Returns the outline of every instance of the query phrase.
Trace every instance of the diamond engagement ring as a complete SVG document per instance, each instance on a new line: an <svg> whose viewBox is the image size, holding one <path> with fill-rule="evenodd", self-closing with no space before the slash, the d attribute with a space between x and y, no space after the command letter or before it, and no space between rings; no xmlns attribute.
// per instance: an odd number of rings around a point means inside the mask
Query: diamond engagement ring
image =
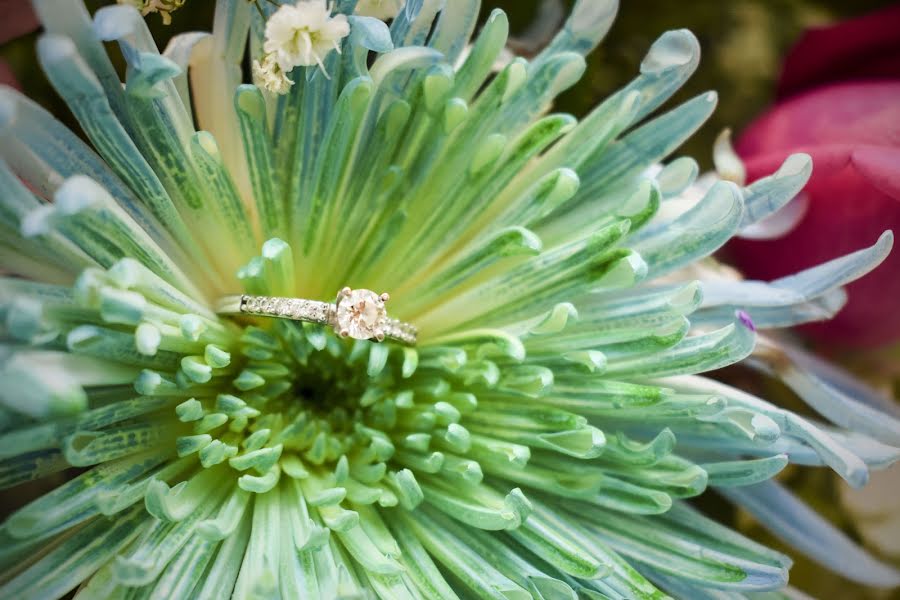
<svg viewBox="0 0 900 600"><path fill-rule="evenodd" d="M387 338L409 345L416 344L417 331L415 327L387 316L385 304L389 299L388 293L377 294L370 290L344 287L338 294L334 303L296 298L246 295L234 295L221 298L215 307L218 314L241 314L281 318L330 325L340 337L382 342Z"/></svg>

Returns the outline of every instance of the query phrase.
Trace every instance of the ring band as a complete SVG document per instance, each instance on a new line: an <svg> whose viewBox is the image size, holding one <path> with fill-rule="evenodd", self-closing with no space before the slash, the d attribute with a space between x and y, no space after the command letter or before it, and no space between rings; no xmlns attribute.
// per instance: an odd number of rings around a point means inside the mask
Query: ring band
<svg viewBox="0 0 900 600"><path fill-rule="evenodd" d="M216 312L220 314L238 314L289 319L332 326L338 335L356 339L382 341L387 338L409 345L416 344L417 330L413 325L388 317L383 304L389 299L388 294L380 294L364 289L353 290L345 286L338 294L334 303L298 298L250 295L233 295L222 297L216 304Z"/></svg>

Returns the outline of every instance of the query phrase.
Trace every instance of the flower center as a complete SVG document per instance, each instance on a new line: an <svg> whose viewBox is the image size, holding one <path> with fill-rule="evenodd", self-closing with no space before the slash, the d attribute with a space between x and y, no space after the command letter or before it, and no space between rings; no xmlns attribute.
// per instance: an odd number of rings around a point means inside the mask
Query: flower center
<svg viewBox="0 0 900 600"><path fill-rule="evenodd" d="M176 441L179 456L197 453L203 466L209 468L225 462L233 469L239 484L246 489L259 492L275 485L283 472L293 477L310 478L324 485L333 478L333 470L342 462L356 469L374 468L377 475L385 468L376 466L388 458L389 453L367 451L373 445L373 432L391 421L391 390L394 386L395 375L390 368L372 369L372 348L384 348L367 341L342 340L324 327L279 319L266 322L266 329L249 326L241 332L239 346L231 356L237 377L211 394L197 395L176 407L179 419L193 427ZM366 297L347 304L348 317L364 329L378 309L368 305L379 299Z"/></svg>
<svg viewBox="0 0 900 600"><path fill-rule="evenodd" d="M367 387L366 372L357 365L347 364L344 356L335 357L323 351L309 357L306 368L299 365L294 374L293 386L283 402L284 409L289 411L297 409L306 410L328 419L332 412L353 413L360 409L360 399Z"/></svg>
<svg viewBox="0 0 900 600"><path fill-rule="evenodd" d="M297 29L286 46L291 54L300 55L306 55L312 52L316 39L313 33L307 29Z"/></svg>

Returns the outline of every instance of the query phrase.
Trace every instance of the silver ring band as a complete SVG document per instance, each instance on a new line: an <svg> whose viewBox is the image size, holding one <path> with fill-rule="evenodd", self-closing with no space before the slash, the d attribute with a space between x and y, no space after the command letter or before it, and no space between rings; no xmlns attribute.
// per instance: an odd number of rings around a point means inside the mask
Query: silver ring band
<svg viewBox="0 0 900 600"><path fill-rule="evenodd" d="M409 345L415 345L417 338L417 330L413 325L388 317L384 311L383 303L387 298L386 293L379 296L367 290L358 290L355 294L367 294L362 301L376 303L376 317L365 323L360 322L354 327L353 316L343 309L339 311L340 303L360 299L351 296L354 292L345 287L338 295L337 301L333 303L298 298L250 295L231 295L220 298L214 308L219 315L237 314L288 319L331 326L339 336L381 341L387 338Z"/></svg>

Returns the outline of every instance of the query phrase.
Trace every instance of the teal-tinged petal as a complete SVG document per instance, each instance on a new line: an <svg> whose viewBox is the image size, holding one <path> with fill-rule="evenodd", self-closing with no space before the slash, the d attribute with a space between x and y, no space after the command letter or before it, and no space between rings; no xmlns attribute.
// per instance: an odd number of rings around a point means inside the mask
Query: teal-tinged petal
<svg viewBox="0 0 900 600"><path fill-rule="evenodd" d="M710 380L693 377L677 378L679 387L716 394L726 399L729 405L742 407L761 415L791 437L801 440L806 447L812 450L818 459L829 465L848 482L857 487L863 485L868 478L868 470L865 462L855 453L853 448L847 447L839 437L832 436L830 431L797 415L775 407L762 400L744 392ZM877 442L872 441L870 448L877 449ZM886 447L876 451L879 455ZM770 425L766 422L765 427L769 429ZM774 452L780 452L776 447Z"/></svg>
<svg viewBox="0 0 900 600"><path fill-rule="evenodd" d="M92 386L119 385L131 383L136 375L136 368L120 365L111 365L103 360L56 351L31 350L18 352L0 367L0 404L16 412L33 417L61 416L75 414L87 408L87 390Z"/></svg>
<svg viewBox="0 0 900 600"><path fill-rule="evenodd" d="M141 532L146 526L147 517L138 509L133 509L126 514L111 520L101 517L94 520L61 543L35 563L0 587L5 596L21 598L37 598L60 597L92 574L120 549Z"/></svg>
<svg viewBox="0 0 900 600"><path fill-rule="evenodd" d="M727 182L717 182L697 205L671 222L644 230L639 235L639 239L635 245L650 266L651 274L656 276L663 275L679 267L712 253L733 235L743 215L743 202L740 191L735 185ZM677 237L677 245L672 244Z"/></svg>
<svg viewBox="0 0 900 600"><path fill-rule="evenodd" d="M261 92L253 86L241 85L235 95L235 105L240 125L244 150L247 156L251 182L264 238L283 237L286 233L286 218L279 179L275 176L273 152L267 129L267 116L265 102Z"/></svg>
<svg viewBox="0 0 900 600"><path fill-rule="evenodd" d="M278 552L280 532L278 525L280 513L280 488L276 488L273 492L257 496L252 516L252 527L244 560L243 560L233 594L239 597L249 597L255 594L264 596L273 594L279 587Z"/></svg>
<svg viewBox="0 0 900 600"><path fill-rule="evenodd" d="M566 51L575 51L586 54L595 48L610 29L618 8L618 0L578 0L563 28L537 59L537 63L544 57Z"/></svg>
<svg viewBox="0 0 900 600"><path fill-rule="evenodd" d="M143 231L139 235L156 239L166 239L161 227L148 209L138 198L90 148L42 108L13 89L7 87L0 90L0 101L3 129L12 135L8 143L4 145L2 155L14 173L31 185L38 194L47 199L51 198L62 183L70 177L82 175L95 180L111 194L118 206L132 218Z"/></svg>
<svg viewBox="0 0 900 600"><path fill-rule="evenodd" d="M203 576L206 566L213 560L218 545L195 535L183 546L168 564L159 577L150 595L170 595L174 597L184 597L196 589Z"/></svg>
<svg viewBox="0 0 900 600"><path fill-rule="evenodd" d="M874 558L775 481L769 481L746 487L720 488L719 492L747 510L767 529L793 547L800 549L820 563L854 581L881 587L895 587L900 581L900 574L897 569Z"/></svg>
<svg viewBox="0 0 900 600"><path fill-rule="evenodd" d="M750 485L770 479L776 475L789 463L787 455L782 454L766 458L752 460L712 462L701 464L701 468L709 475L709 485L713 487L725 487Z"/></svg>
<svg viewBox="0 0 900 600"><path fill-rule="evenodd" d="M376 83L367 77L360 77L345 86L333 108L334 114L323 134L322 142L323 148L310 173L310 191L309 206L298 218L303 220L297 222L309 233L300 247L305 255L310 255L314 243L327 246L327 240L319 239L320 232L331 230L335 224L333 220L335 213L339 213L344 192L349 185L349 171L360 159L357 154L361 145L358 134L367 115L369 105L375 91ZM324 190L331 190L332 197L326 198Z"/></svg>
<svg viewBox="0 0 900 600"><path fill-rule="evenodd" d="M177 135L184 139L192 129L187 113L181 103L174 85L169 79L172 73L168 73L173 64L165 60L158 60L161 56L146 24L137 10L130 6L108 6L100 9L94 16L93 28L96 36L103 41L117 41L122 49L124 58L136 70L131 83L136 89L129 90L126 84L126 96L131 91L141 94L150 94L158 97L165 111L172 115Z"/></svg>
<svg viewBox="0 0 900 600"><path fill-rule="evenodd" d="M78 431L66 438L61 445L63 453L69 463L74 466L88 466L151 450L162 450L169 437L160 425L152 422L123 426L107 431Z"/></svg>
<svg viewBox="0 0 900 600"><path fill-rule="evenodd" d="M403 519L430 554L457 578L461 580L464 586L479 598L525 600L531 597L530 593L494 568L461 539L453 534L446 517L439 514L423 510L404 515Z"/></svg>
<svg viewBox="0 0 900 600"><path fill-rule="evenodd" d="M454 82L454 95L464 100L469 100L481 85L489 74L494 63L506 43L509 30L509 24L506 14L499 10L495 9L484 23L468 54L465 61L457 71Z"/></svg>
<svg viewBox="0 0 900 600"><path fill-rule="evenodd" d="M114 569L115 577L121 583L130 587L148 585L157 580L169 563L191 538L195 524L206 516L219 502L222 495L219 489L202 500L193 512L181 521L173 522L155 520L129 548L127 552L116 556Z"/></svg>
<svg viewBox="0 0 900 600"><path fill-rule="evenodd" d="M223 592L229 594L234 588L248 541L251 528L251 518L245 515L241 520L236 531L222 542L206 573L206 577L198 584L193 593L197 598L213 600L220 597Z"/></svg>
<svg viewBox="0 0 900 600"><path fill-rule="evenodd" d="M664 197L667 198L675 197L689 188L689 186L695 182L699 171L699 167L696 162L691 157L680 157L665 165L657 175L656 180Z"/></svg>
<svg viewBox="0 0 900 600"><path fill-rule="evenodd" d="M170 60L179 67L180 72L173 77L173 82L186 112L194 119L188 73L192 59L195 60L203 45L209 43L210 34L205 32L187 32L172 36L163 53L164 57Z"/></svg>
<svg viewBox="0 0 900 600"><path fill-rule="evenodd" d="M745 212L741 227L745 228L771 215L779 210L792 200L808 181L812 171L812 160L807 154L793 154L787 157L779 169L772 175L758 179L745 190Z"/></svg>
<svg viewBox="0 0 900 600"><path fill-rule="evenodd" d="M160 242L166 252L184 258L183 250L196 251L196 246L163 186L142 156L124 127L112 113L103 89L78 53L74 44L70 39L59 36L48 35L41 38L38 45L38 54L44 70L59 93L70 100L69 104L94 146L134 193L146 203L159 223L163 225L177 244L167 237Z"/></svg>
<svg viewBox="0 0 900 600"><path fill-rule="evenodd" d="M790 276L767 283L751 281L739 282L726 286L719 282L704 283L704 306L697 316L697 322L710 322L740 308L747 311L758 328L781 327L804 322L829 318L844 306L846 295L840 287L872 269L883 261L892 246L894 236L886 231L873 246L836 259Z"/></svg>
<svg viewBox="0 0 900 600"><path fill-rule="evenodd" d="M624 516L613 521L609 520L609 515L598 509L585 516L590 523L590 531L619 552L639 562L648 564L662 571L707 587L742 590L761 590L776 589L786 584L787 572L783 566L760 562L754 557L744 557L740 550L735 555L728 551L713 551L693 541L675 526L671 528L652 523L644 517Z"/></svg>
<svg viewBox="0 0 900 600"><path fill-rule="evenodd" d="M112 107L118 118L126 127L129 119L124 104L124 95L119 77L102 43L94 33L89 13L82 2L73 3L67 11L60 11L53 0L34 0L32 4L40 19L45 31L50 34L63 35L72 39L76 45L79 54L83 57L102 85Z"/></svg>
<svg viewBox="0 0 900 600"><path fill-rule="evenodd" d="M22 232L25 237L44 234L54 227L100 264L108 268L124 256L132 257L183 291L196 297L200 295L192 281L136 222L117 205L110 194L98 183L84 176L77 175L65 180L56 191L54 196L55 204L52 213L37 208L22 221Z"/></svg>
<svg viewBox="0 0 900 600"><path fill-rule="evenodd" d="M444 55L447 61L452 64L463 50L475 28L478 18L481 0L458 0L452 10L442 10L429 39L429 45Z"/></svg>
<svg viewBox="0 0 900 600"><path fill-rule="evenodd" d="M578 172L583 182L578 194L588 197L612 186L620 185L623 177L635 176L646 165L664 158L682 143L710 116L717 102L717 95L713 92L707 92L640 126L612 144L599 155L598 159L584 165Z"/></svg>
<svg viewBox="0 0 900 600"><path fill-rule="evenodd" d="M409 526L397 519L388 519L386 523L389 527L401 551L400 562L407 570L408 574L424 597L437 600L456 600L458 596L446 581L434 563L430 554L426 551L418 537L414 534Z"/></svg>
<svg viewBox="0 0 900 600"><path fill-rule="evenodd" d="M0 203L0 226L4 232L4 238L8 243L16 239L15 248L9 247L8 252L10 260L4 261L12 272L24 275L40 276L40 280L48 282L70 283L78 271L97 265L74 244L56 231L49 231L31 240L21 239L20 235L23 218L41 206L41 202L13 173L5 160L0 159L0 183L5 191ZM17 268L13 256L23 262L41 261L48 264L33 269ZM55 269L51 265L58 265Z"/></svg>
<svg viewBox="0 0 900 600"><path fill-rule="evenodd" d="M450 516L480 529L493 530L509 529L518 527L531 511L531 504L519 489L515 488L505 496L484 485L474 486L470 488L454 490L446 483L433 477L423 477L422 489L425 494L426 502Z"/></svg>
<svg viewBox="0 0 900 600"><path fill-rule="evenodd" d="M229 252L237 253L233 263L238 264L242 257L252 252L256 245L256 236L248 213L224 161L225 154L221 151L216 139L208 132L200 131L191 136L190 155L194 160L206 197L217 199L214 203L209 204L203 218L218 221L222 237L228 240L227 246L217 248L218 254Z"/></svg>
<svg viewBox="0 0 900 600"><path fill-rule="evenodd" d="M543 505L537 505L537 510L529 516L523 526L509 531L508 535L539 557L564 573L577 577L588 579L602 578L611 569L591 554L590 550L580 545L578 532L565 529L560 522L548 522L544 517L547 511Z"/></svg>
<svg viewBox="0 0 900 600"><path fill-rule="evenodd" d="M709 334L686 338L671 348L645 358L629 357L609 361L606 374L616 377L625 377L643 374L651 376L661 376L688 373L696 373L717 368L738 362L749 354L755 344L755 333L740 323L735 323Z"/></svg>

